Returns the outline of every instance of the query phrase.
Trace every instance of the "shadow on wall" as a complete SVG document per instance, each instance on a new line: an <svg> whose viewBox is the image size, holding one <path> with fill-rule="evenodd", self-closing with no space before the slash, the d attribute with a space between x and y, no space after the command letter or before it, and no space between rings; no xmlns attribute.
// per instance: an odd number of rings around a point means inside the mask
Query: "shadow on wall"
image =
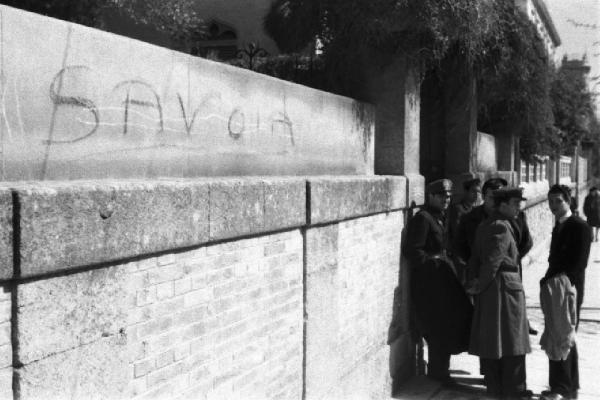
<svg viewBox="0 0 600 400"><path fill-rule="evenodd" d="M392 307L392 319L389 326L387 343L390 347L389 364L389 369L392 380L391 397L397 393L399 386L412 376L424 373L424 364L422 340L419 340L418 335L412 328L415 324L413 319L414 315L410 300L410 272L408 262L400 252L398 283L395 289ZM401 240L400 245L404 242L406 235L406 227L418 209L414 200L408 209L404 226L401 233ZM414 361L410 363L406 363L407 358Z"/></svg>

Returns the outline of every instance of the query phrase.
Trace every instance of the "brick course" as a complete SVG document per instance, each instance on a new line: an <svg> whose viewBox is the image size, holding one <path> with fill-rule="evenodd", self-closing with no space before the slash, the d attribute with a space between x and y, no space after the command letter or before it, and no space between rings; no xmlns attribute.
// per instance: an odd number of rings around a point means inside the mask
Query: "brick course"
<svg viewBox="0 0 600 400"><path fill-rule="evenodd" d="M132 377L128 391L133 398L155 398L197 391L216 398L233 398L241 393L256 396L255 388L273 388L270 398L276 398L281 393L290 398L300 398L302 384L302 237L299 230L209 246L187 252L139 261L136 268L129 266L127 280L132 282L136 300L130 312L128 331ZM283 369L274 375L267 373L275 364Z"/></svg>
<svg viewBox="0 0 600 400"><path fill-rule="evenodd" d="M346 221L330 226L308 229L306 242L307 250L307 355L306 386L307 398L314 399L338 398L340 388L350 385L357 375L369 383L367 391L374 391L365 398L381 398L372 393L383 393L391 387L389 371L382 373L376 372L387 368L389 353L386 342L388 329L391 319L394 289L398 283L398 268L400 257L400 236L403 226L403 217L400 211Z"/></svg>

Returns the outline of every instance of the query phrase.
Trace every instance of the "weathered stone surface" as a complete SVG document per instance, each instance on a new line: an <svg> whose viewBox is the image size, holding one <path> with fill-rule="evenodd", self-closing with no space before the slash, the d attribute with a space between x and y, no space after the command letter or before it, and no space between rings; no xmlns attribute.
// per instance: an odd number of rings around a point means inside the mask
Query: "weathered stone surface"
<svg viewBox="0 0 600 400"><path fill-rule="evenodd" d="M382 399L382 393L391 389L388 361L389 350L386 341L391 320L394 294L398 273L398 261L400 257L400 239L403 222L403 212L397 211L368 216L316 227L309 227L306 231L305 321L306 325L306 398L311 400L349 398Z"/></svg>
<svg viewBox="0 0 600 400"><path fill-rule="evenodd" d="M13 372L12 367L8 368L0 369L0 400L13 400L12 384Z"/></svg>
<svg viewBox="0 0 600 400"><path fill-rule="evenodd" d="M20 284L17 290L17 315L15 328L19 339L18 361L25 364L93 342L107 336L114 336L124 331L126 325L127 295L124 268L111 267L81 273Z"/></svg>
<svg viewBox="0 0 600 400"><path fill-rule="evenodd" d="M229 180L214 182L210 185L209 215L210 225L210 240L215 240L239 236L263 231L264 222L264 186L260 180Z"/></svg>
<svg viewBox="0 0 600 400"><path fill-rule="evenodd" d="M0 188L0 281L6 279L10 279L13 275L13 225L12 221L13 219L12 194L10 190L5 188Z"/></svg>
<svg viewBox="0 0 600 400"><path fill-rule="evenodd" d="M350 99L230 66L98 30L19 10L2 5L2 72L5 83L3 118L6 130L20 133L3 135L3 177L8 181L119 178L264 175L347 174L372 174L373 111L371 106Z"/></svg>
<svg viewBox="0 0 600 400"><path fill-rule="evenodd" d="M382 174L404 175L408 173L417 173L419 169L419 136L420 94L418 72L407 63L406 57L396 57L384 68L365 60L367 66L366 75L367 96L371 103L376 104L375 155L375 173Z"/></svg>
<svg viewBox="0 0 600 400"><path fill-rule="evenodd" d="M526 207L534 206L539 203L547 200L547 196L550 186L548 180L533 182L523 183L519 186L523 187L523 195L527 200Z"/></svg>
<svg viewBox="0 0 600 400"><path fill-rule="evenodd" d="M390 210L396 210L401 209L407 207L407 181L406 177L400 176L387 176L386 179L388 187L388 206Z"/></svg>
<svg viewBox="0 0 600 400"><path fill-rule="evenodd" d="M476 132L475 136L476 136L477 143L475 147L475 171L498 171L498 163L496 159L496 136L481 132Z"/></svg>
<svg viewBox="0 0 600 400"><path fill-rule="evenodd" d="M257 178L244 178L213 181L210 186L210 240L216 240L294 227L303 226L306 222L306 180L298 178L261 179Z"/></svg>
<svg viewBox="0 0 600 400"><path fill-rule="evenodd" d="M126 347L126 339L120 335L102 338L92 343L63 352L23 366L15 370L18 386L17 398L24 400L43 399L53 400L64 399L122 399L129 378L129 374Z"/></svg>
<svg viewBox="0 0 600 400"><path fill-rule="evenodd" d="M206 182L167 181L152 182L84 183L59 183L17 188L21 208L20 212L21 240L21 276L26 277L54 271L145 254L202 243L208 241L208 186Z"/></svg>
<svg viewBox="0 0 600 400"><path fill-rule="evenodd" d="M309 178L310 194L310 223L315 224L341 220L389 210L389 187L385 177L337 177L329 178Z"/></svg>
<svg viewBox="0 0 600 400"><path fill-rule="evenodd" d="M337 291L339 285L337 272L338 268L338 239L339 229L337 225L325 226L327 227L311 228L306 231L307 260L306 297L307 328L306 343L306 399L317 399L324 398L328 391L339 382L344 369L340 362L340 350L337 336L341 333L339 295Z"/></svg>
<svg viewBox="0 0 600 400"><path fill-rule="evenodd" d="M264 230L272 230L302 226L306 224L306 179L292 178L290 179L268 179L263 181L264 199Z"/></svg>
<svg viewBox="0 0 600 400"><path fill-rule="evenodd" d="M408 187L407 192L407 202L408 206L421 205L425 203L425 179L422 175L416 174L406 174L407 183Z"/></svg>

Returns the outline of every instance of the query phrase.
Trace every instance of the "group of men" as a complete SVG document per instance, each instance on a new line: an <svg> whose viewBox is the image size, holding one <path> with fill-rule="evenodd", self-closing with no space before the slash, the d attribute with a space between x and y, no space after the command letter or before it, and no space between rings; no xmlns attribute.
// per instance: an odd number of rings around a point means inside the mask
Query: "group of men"
<svg viewBox="0 0 600 400"><path fill-rule="evenodd" d="M524 200L521 188L509 187L507 181L501 178L491 178L482 185L480 179L471 179L463 183L464 198L451 206L452 182L446 179L431 182L426 189L426 205L409 221L402 251L411 266L411 293L418 330L428 344L428 376L448 384L455 384L449 374L450 356L466 351L478 356L488 394L499 398L512 399L529 398L534 394L526 388L525 355L531 351L529 334L538 334L529 325L526 313L525 296L522 281L522 259L534 245L521 204ZM539 283L543 286L551 283L564 290L547 290L548 293L576 293L577 321L583 299L584 273L590 249L591 235L589 226L570 211L571 197L570 189L562 185L553 185L548 193L549 208L557 220L552 235L548 270ZM564 339L547 324L542 344L550 358L549 391L542 392L542 398L555 400L576 398L579 387L577 349L572 339L564 349ZM567 312L557 307L548 306L555 322ZM482 204L476 205L481 194Z"/></svg>

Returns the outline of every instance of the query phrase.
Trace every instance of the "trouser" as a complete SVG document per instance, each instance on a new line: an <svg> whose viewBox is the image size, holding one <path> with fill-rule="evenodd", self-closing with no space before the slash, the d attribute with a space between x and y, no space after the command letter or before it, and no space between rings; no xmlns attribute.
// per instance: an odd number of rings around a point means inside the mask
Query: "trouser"
<svg viewBox="0 0 600 400"><path fill-rule="evenodd" d="M428 342L428 368L427 375L433 378L438 379L446 379L449 375L450 357L450 353L449 353L433 343Z"/></svg>
<svg viewBox="0 0 600 400"><path fill-rule="evenodd" d="M484 374L484 378L488 393L495 395L511 395L519 393L526 390L526 376L525 355L517 356L506 356L499 359L492 359L480 358L480 364Z"/></svg>
<svg viewBox="0 0 600 400"><path fill-rule="evenodd" d="M580 313L584 296L584 290L585 274L583 271L580 281L576 282L575 285L577 291L576 304L577 321L576 322L576 330L578 329L580 318Z"/></svg>
<svg viewBox="0 0 600 400"><path fill-rule="evenodd" d="M549 360L549 382L550 390L564 396L568 396L579 389L578 355L577 348L574 344L565 360L557 361Z"/></svg>

